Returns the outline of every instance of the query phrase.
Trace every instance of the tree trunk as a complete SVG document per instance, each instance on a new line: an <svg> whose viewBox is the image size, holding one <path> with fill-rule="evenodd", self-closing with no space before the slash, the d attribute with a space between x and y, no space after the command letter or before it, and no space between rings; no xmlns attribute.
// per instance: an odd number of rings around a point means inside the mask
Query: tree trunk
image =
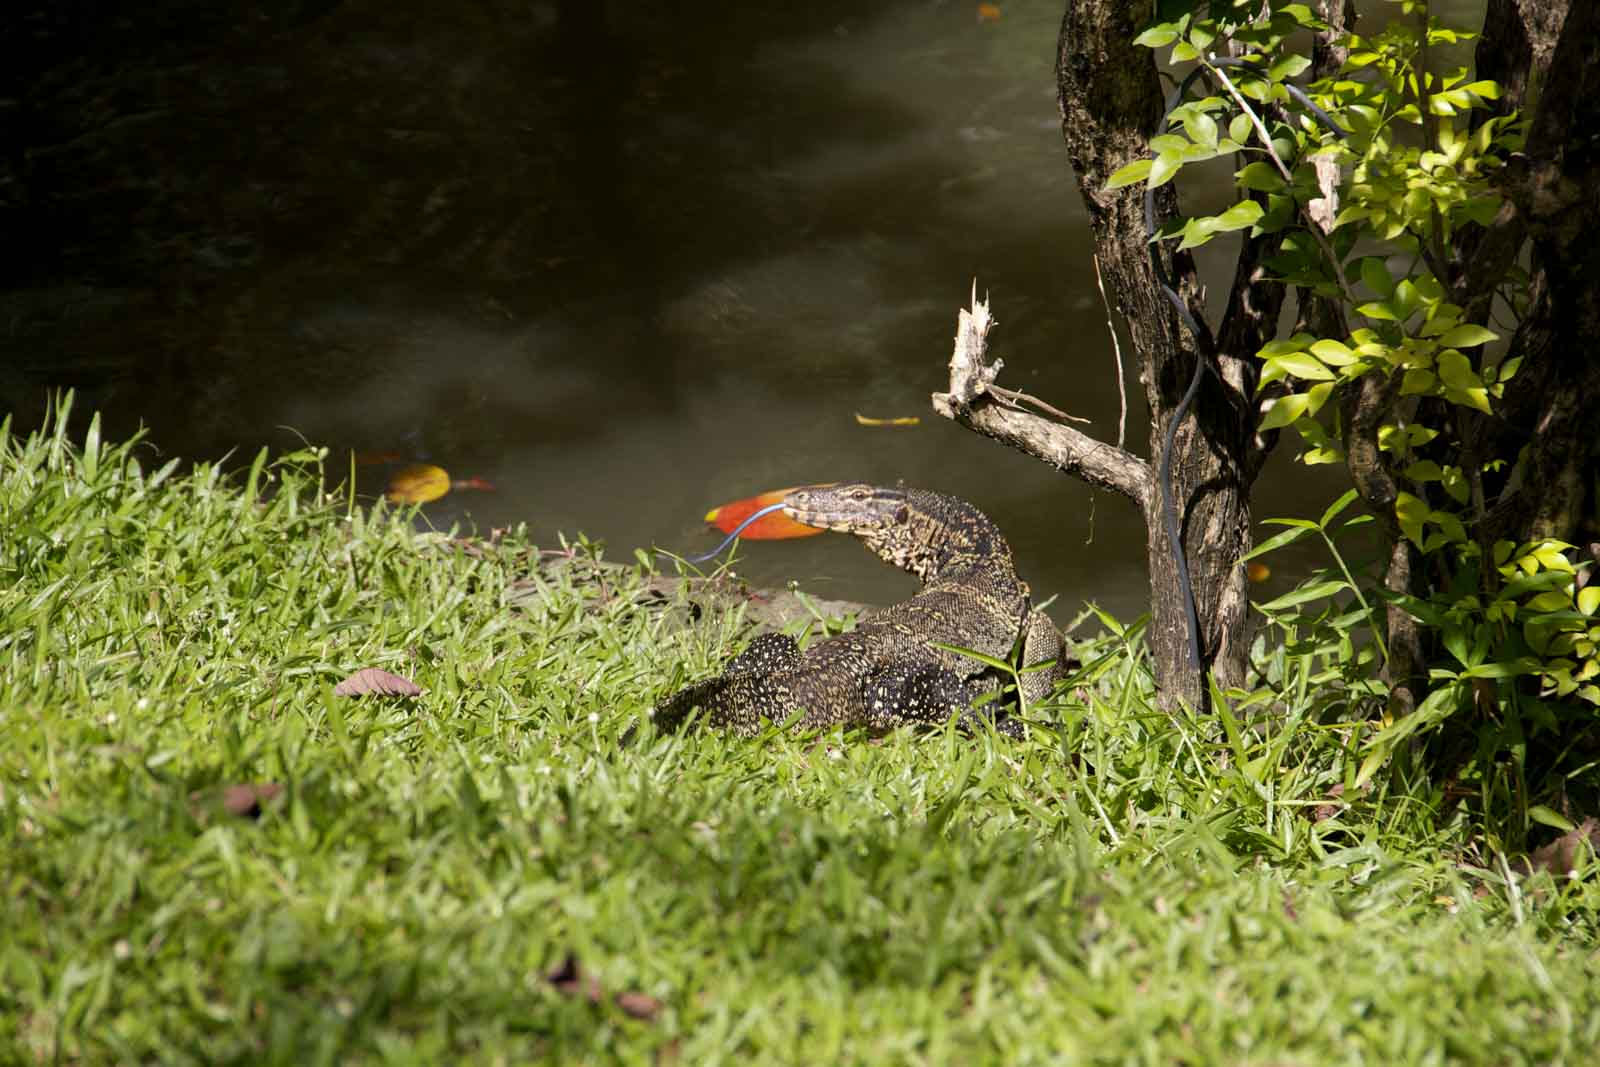
<svg viewBox="0 0 1600 1067"><path fill-rule="evenodd" d="M1245 572L1237 560L1251 546L1249 491L1265 451L1254 436L1254 353L1259 331L1275 328L1279 297L1258 288L1252 265L1242 268L1221 334L1226 342L1174 439L1169 486L1157 485L1144 502L1152 609L1149 639L1162 692L1199 706L1204 697L1201 675L1190 662L1187 618L1175 553L1162 519L1164 491L1181 519L1180 538L1189 569L1199 627L1201 668L1213 670L1223 686L1243 683L1249 646L1244 637L1248 606ZM1148 143L1165 109L1152 51L1132 43L1149 14L1149 4L1127 0L1080 0L1067 5L1058 41L1057 82L1065 142L1090 219L1096 252L1109 291L1117 295L1137 356L1149 411L1152 465L1160 462L1167 427L1205 352L1217 347L1211 336L1192 337L1164 295L1152 262L1139 188L1105 191L1106 180L1117 168L1148 155ZM1157 251L1204 333L1204 309L1191 258L1160 247ZM1158 221L1176 212L1176 197L1169 185L1157 192Z"/></svg>
<svg viewBox="0 0 1600 1067"><path fill-rule="evenodd" d="M1600 464L1600 435L1595 429L1600 403L1600 362L1592 352L1600 332L1600 182L1600 10L1593 2L1533 4L1496 0L1487 23L1501 38L1520 41L1535 64L1548 63L1548 75L1529 130L1525 156L1514 160L1505 177L1506 192L1532 242L1532 303L1513 337L1507 356L1523 358L1522 368L1509 385L1483 455L1515 456L1525 447L1508 484L1488 516L1489 538L1523 540L1550 537L1573 542L1594 518L1593 482Z"/></svg>

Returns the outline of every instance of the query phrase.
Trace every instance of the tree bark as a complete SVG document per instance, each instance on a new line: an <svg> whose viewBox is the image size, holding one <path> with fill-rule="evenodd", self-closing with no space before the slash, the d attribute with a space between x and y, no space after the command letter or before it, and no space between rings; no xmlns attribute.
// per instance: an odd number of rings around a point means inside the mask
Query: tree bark
<svg viewBox="0 0 1600 1067"><path fill-rule="evenodd" d="M1144 502L1152 611L1149 640L1163 694L1198 706L1205 701L1201 674L1190 665L1186 614L1172 546L1162 520L1162 492L1170 492L1181 521L1180 538L1190 572L1200 630L1200 668L1213 670L1222 686L1243 683L1249 644L1243 639L1248 609L1246 578L1238 559L1250 546L1249 490L1265 448L1255 437L1253 339L1270 318L1275 323L1278 297L1256 287L1260 280L1252 265L1243 267L1223 337L1227 340L1174 439L1170 486L1157 486ZM1163 294L1151 258L1139 189L1105 190L1106 181L1115 170L1148 154L1148 143L1165 109L1153 53L1132 42L1149 16L1149 4L1127 0L1080 0L1067 5L1058 40L1057 84L1064 139L1090 219L1096 250L1108 291L1117 293L1138 363L1150 416L1151 461L1159 461L1165 433L1203 353L1217 348L1211 336L1192 337ZM1167 272L1205 333L1204 305L1190 256L1158 247ZM1176 194L1166 186L1157 195L1158 221L1177 212ZM1248 351L1232 347L1243 340Z"/></svg>
<svg viewBox="0 0 1600 1067"><path fill-rule="evenodd" d="M1506 169L1505 191L1532 243L1533 300L1513 337L1507 357L1522 357L1522 368L1510 384L1481 455L1520 456L1510 480L1490 511L1488 537L1521 540L1548 537L1575 541L1584 522L1594 518L1593 481L1600 466L1600 435L1595 429L1600 403L1600 362L1592 352L1600 332L1600 104L1600 8L1591 2L1533 4L1499 0L1491 5L1490 24L1512 23L1535 63L1547 56L1548 70L1528 135L1525 154Z"/></svg>

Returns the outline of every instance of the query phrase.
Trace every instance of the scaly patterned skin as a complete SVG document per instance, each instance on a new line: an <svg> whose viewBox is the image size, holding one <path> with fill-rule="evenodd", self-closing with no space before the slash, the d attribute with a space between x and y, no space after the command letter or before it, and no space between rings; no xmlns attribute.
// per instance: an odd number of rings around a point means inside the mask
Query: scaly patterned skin
<svg viewBox="0 0 1600 1067"><path fill-rule="evenodd" d="M1055 667L1022 675L1025 702L1042 699L1066 672L1061 637L1047 617L1031 608L1028 587L1016 575L1009 546L990 520L971 505L950 496L922 490L843 484L795 489L785 500L785 514L803 524L854 534L881 558L920 577L924 587L913 597L873 615L850 632L813 644L802 653L793 639L781 634L764 634L728 663L722 675L686 687L657 708L654 719L663 730L677 727L696 707L704 711L710 723L748 736L757 732L762 718L781 722L802 709L801 726L859 725L883 732L906 723L938 724L957 714L969 727L983 712L971 709L972 701L999 683L982 662L934 646L956 646L1007 660L1021 635L1024 643L1023 666L1055 660ZM1005 733L1020 737L1021 723L1003 717L994 724Z"/></svg>

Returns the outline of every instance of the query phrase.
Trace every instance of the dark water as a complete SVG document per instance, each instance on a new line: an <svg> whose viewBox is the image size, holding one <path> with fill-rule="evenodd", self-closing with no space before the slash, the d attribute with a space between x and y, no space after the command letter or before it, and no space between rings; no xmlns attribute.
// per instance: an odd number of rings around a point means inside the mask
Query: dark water
<svg viewBox="0 0 1600 1067"><path fill-rule="evenodd" d="M1002 524L1037 592L1060 595L1059 618L1088 598L1131 616L1145 603L1143 524L1131 507L931 415L926 397L943 384L956 315L974 279L993 296L1005 383L1094 420L1093 432L1114 439L1118 405L1112 346L1092 274L1085 220L1060 144L1052 67L1060 0L1003 3L999 22L979 23L974 2L515 3L308 2L271 4L150 4L122 17L68 4L0 16L6 158L1 163L0 404L34 422L49 387L71 385L121 433L143 422L162 451L205 458L308 438L347 452L393 451L496 483L496 494L452 494L426 510L433 523L529 524L542 538L582 530L620 557L654 543L694 552L714 543L698 519L711 504L812 480L900 480L969 497ZM830 537L746 546L742 571L763 584L798 578L818 594L887 601L912 587L847 540ZM1314 514L1339 487L1279 461L1259 495L1258 514ZM1130 379L1129 441L1141 452L1146 435L1137 383ZM915 429L861 428L853 416L923 416ZM379 493L388 469L360 467L361 488Z"/></svg>

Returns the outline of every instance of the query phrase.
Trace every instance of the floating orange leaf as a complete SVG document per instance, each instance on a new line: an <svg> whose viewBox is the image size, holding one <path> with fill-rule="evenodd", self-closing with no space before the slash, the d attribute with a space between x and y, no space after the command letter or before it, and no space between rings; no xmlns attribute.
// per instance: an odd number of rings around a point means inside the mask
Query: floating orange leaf
<svg viewBox="0 0 1600 1067"><path fill-rule="evenodd" d="M1001 18L1001 10L998 4L991 3L979 3L977 7L977 18L979 22L995 22Z"/></svg>
<svg viewBox="0 0 1600 1067"><path fill-rule="evenodd" d="M707 512L704 520L726 534L731 534L738 525L761 508L781 502L794 487L768 492L719 506ZM798 523L778 511L749 525L739 536L753 540L798 538L821 534L824 530Z"/></svg>
<svg viewBox="0 0 1600 1067"><path fill-rule="evenodd" d="M920 424L920 416L910 416L887 418L878 418L868 417L857 412L854 417L858 425L874 427L899 427L916 426Z"/></svg>
<svg viewBox="0 0 1600 1067"><path fill-rule="evenodd" d="M386 496L391 503L420 504L435 500L448 493L451 487L450 475L442 468L427 464L413 464L405 467L394 474L387 487Z"/></svg>
<svg viewBox="0 0 1600 1067"><path fill-rule="evenodd" d="M1259 583L1265 581L1270 577L1271 573L1270 567L1263 563L1252 561L1247 566L1247 573L1250 581Z"/></svg>

